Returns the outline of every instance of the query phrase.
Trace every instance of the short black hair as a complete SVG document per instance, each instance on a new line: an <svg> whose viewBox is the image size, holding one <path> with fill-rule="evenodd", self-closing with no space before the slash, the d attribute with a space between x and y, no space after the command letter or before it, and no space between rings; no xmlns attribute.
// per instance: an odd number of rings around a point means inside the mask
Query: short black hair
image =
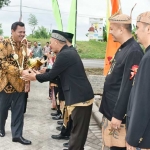
<svg viewBox="0 0 150 150"><path fill-rule="evenodd" d="M46 43L49 44L49 42Z"/></svg>
<svg viewBox="0 0 150 150"><path fill-rule="evenodd" d="M14 22L11 27L11 31L12 30L16 31L17 27L18 26L25 27L25 24L22 22Z"/></svg>
<svg viewBox="0 0 150 150"><path fill-rule="evenodd" d="M132 25L130 24L122 24L122 25L127 31L131 33L132 31Z"/></svg>

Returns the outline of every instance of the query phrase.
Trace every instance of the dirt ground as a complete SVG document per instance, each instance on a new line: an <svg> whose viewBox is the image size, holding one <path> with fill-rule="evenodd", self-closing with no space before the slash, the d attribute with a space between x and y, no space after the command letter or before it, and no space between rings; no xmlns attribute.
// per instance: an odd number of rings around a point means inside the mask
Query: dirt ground
<svg viewBox="0 0 150 150"><path fill-rule="evenodd" d="M86 74L89 75L103 75L103 69L101 68L85 68Z"/></svg>

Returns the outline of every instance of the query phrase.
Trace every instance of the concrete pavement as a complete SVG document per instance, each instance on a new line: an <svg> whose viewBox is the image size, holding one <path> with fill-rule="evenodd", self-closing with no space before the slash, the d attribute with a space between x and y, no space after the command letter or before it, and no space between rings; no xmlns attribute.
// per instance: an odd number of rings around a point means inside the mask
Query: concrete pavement
<svg viewBox="0 0 150 150"><path fill-rule="evenodd" d="M84 65L85 68L104 68L104 59L82 59L82 61Z"/></svg>
<svg viewBox="0 0 150 150"><path fill-rule="evenodd" d="M32 141L32 145L28 146L21 145L20 143L14 143L10 140L12 140L10 126L10 114L11 112L9 110L9 115L6 124L6 133L5 137L1 138L0 139L0 150L62 150L63 148L63 143L68 141L64 140L55 140L51 138L52 133L53 134L59 134L60 132L56 130L57 122L51 119L50 113L53 112L50 108L50 100L48 100L48 83L31 82L31 91L29 94L27 113L25 114L24 125L24 132L23 137L28 139ZM90 124L87 141L85 146L85 150L101 150L101 131L99 126L93 118L92 116ZM92 110L95 111L95 105Z"/></svg>

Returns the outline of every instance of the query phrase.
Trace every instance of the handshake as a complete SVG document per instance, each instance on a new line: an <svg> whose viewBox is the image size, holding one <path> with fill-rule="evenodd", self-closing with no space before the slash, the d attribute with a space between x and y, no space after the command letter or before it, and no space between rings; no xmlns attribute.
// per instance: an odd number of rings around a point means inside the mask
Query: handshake
<svg viewBox="0 0 150 150"><path fill-rule="evenodd" d="M28 68L30 69L24 70L21 72L21 77L20 78L26 81L35 81L36 80L36 76L37 74L41 74L46 72L46 68L44 67L40 70L39 70L41 66L45 63L44 60L40 60L40 58L36 57L38 58L30 58L28 61Z"/></svg>
<svg viewBox="0 0 150 150"><path fill-rule="evenodd" d="M21 78L22 80L29 81L36 81L36 76L37 74L41 74L45 73L47 68L45 67L44 66L41 70L37 70L33 69L29 68L31 69L24 70L22 71L20 79Z"/></svg>

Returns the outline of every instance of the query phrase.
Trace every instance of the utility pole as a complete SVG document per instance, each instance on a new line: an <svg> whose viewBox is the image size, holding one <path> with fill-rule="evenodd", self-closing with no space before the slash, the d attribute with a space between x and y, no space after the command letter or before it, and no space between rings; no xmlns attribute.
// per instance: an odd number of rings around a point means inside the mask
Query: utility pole
<svg viewBox="0 0 150 150"><path fill-rule="evenodd" d="M52 24L50 24L50 35L52 32Z"/></svg>
<svg viewBox="0 0 150 150"><path fill-rule="evenodd" d="M20 0L20 16L19 20L21 23L22 19L22 0Z"/></svg>

